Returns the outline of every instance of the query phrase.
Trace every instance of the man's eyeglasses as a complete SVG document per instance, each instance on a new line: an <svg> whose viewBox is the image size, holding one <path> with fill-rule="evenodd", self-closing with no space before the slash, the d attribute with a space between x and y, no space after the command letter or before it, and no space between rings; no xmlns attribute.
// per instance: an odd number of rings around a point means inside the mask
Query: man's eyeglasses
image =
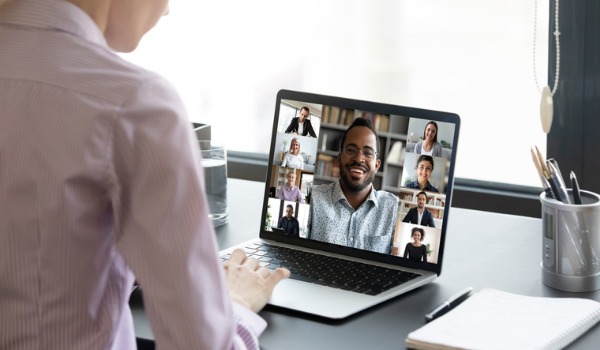
<svg viewBox="0 0 600 350"><path fill-rule="evenodd" d="M353 158L360 152L363 156L365 160L370 161L371 161L376 158L377 154L372 148L368 147L364 147L363 149L359 149L358 147L351 145L347 145L343 150L344 155L348 157Z"/></svg>

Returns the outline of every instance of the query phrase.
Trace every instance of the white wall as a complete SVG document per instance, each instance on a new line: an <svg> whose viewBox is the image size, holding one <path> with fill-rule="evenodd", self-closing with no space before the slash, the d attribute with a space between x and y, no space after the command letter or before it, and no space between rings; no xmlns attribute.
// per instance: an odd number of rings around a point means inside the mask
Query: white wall
<svg viewBox="0 0 600 350"><path fill-rule="evenodd" d="M277 90L285 88L459 113L463 121L457 157L456 175L462 177L539 186L539 179L530 159L529 146L537 143L544 154L546 141L539 122L539 93L535 85L533 66L534 2L519 0L418 0L314 0L292 1L266 0L255 2L231 0L224 2L172 1L170 14L146 37L137 51L124 57L166 76L178 89L189 110L191 120L212 124L215 137L226 137L230 149L263 153L268 150ZM547 81L548 1L539 1L539 14L536 64L538 81ZM522 171L504 172L488 171L503 163L509 163Z"/></svg>

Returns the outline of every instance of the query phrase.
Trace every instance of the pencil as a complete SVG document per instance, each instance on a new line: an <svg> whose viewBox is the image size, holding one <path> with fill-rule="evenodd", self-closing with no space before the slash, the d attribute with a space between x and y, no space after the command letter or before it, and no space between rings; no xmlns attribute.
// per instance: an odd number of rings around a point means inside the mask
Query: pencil
<svg viewBox="0 0 600 350"><path fill-rule="evenodd" d="M543 186L544 191L549 198L555 198L553 191L550 186L548 181L544 174L542 167L542 163L538 158L535 151L534 150L532 146L531 149L530 149L533 161L539 176L542 183L542 188Z"/></svg>
<svg viewBox="0 0 600 350"><path fill-rule="evenodd" d="M538 147L534 146L537 154L540 165L541 166L544 177L546 179L550 186L552 190L553 196L554 194L553 198L561 202L563 202L563 201L558 190L558 184L554 182L550 174L550 172L542 155Z"/></svg>
<svg viewBox="0 0 600 350"><path fill-rule="evenodd" d="M548 168L546 166L545 160L537 146L534 146L537 153L538 160L541 166L542 171L544 174L547 173L549 174Z"/></svg>

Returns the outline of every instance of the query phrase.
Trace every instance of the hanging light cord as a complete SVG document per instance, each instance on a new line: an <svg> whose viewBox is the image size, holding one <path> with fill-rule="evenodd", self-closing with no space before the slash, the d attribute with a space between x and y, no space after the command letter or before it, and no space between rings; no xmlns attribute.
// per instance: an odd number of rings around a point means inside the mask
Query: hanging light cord
<svg viewBox="0 0 600 350"><path fill-rule="evenodd" d="M558 86L560 71L560 43L559 36L560 38L559 23L559 0L555 0L555 14L554 19L555 25L555 29L554 33L556 45L556 63L554 84L551 90L551 95L553 96L557 90ZM534 75L536 86L540 92L541 90L538 80L536 65L536 47L537 33L538 11L538 2L539 1L535 0L534 20L533 43L533 65Z"/></svg>

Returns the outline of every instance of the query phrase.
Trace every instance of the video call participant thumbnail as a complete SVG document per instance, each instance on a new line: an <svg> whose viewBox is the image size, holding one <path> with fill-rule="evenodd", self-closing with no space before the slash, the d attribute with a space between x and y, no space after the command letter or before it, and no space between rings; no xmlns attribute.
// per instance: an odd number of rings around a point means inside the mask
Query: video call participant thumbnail
<svg viewBox="0 0 600 350"><path fill-rule="evenodd" d="M294 117L285 131L285 133L289 133L297 135L304 136L317 137L317 136L312 126L311 122L308 118L310 112L308 107L304 106L300 109L299 117Z"/></svg>
<svg viewBox="0 0 600 350"><path fill-rule="evenodd" d="M302 193L299 188L295 185L295 181L296 177L295 170L291 170L286 174L287 182L281 186L278 197L280 199L297 202L304 204L305 202L304 197Z"/></svg>
<svg viewBox="0 0 600 350"><path fill-rule="evenodd" d="M436 193L440 193L438 189L431 185L429 181L434 168L434 161L432 156L426 155L420 155L417 161L416 167L417 173L417 180L408 183L405 187L415 189L419 189L423 191L427 191Z"/></svg>
<svg viewBox="0 0 600 350"><path fill-rule="evenodd" d="M437 141L438 127L437 122L431 121L426 124L424 131L422 140L418 141L415 147L415 153L432 156L433 157L442 157L442 148L441 144Z"/></svg>
<svg viewBox="0 0 600 350"><path fill-rule="evenodd" d="M424 207L426 203L428 198L426 192L422 191L417 194L417 207L411 208L406 215L402 221L406 223L410 223L424 226L435 227L432 214L429 210Z"/></svg>
<svg viewBox="0 0 600 350"><path fill-rule="evenodd" d="M286 207L286 215L282 217L279 221L277 228L282 229L287 236L292 236L299 237L299 224L298 220L294 216L294 207L289 203Z"/></svg>
<svg viewBox="0 0 600 350"><path fill-rule="evenodd" d="M414 261L421 262L419 261L427 262L427 249L426 245L422 244L422 240L424 239L425 235L425 229L418 227L412 227L411 234L412 242L407 243L405 249L403 257Z"/></svg>
<svg viewBox="0 0 600 350"><path fill-rule="evenodd" d="M297 138L293 138L291 141L289 152L285 155L282 163L282 167L286 167L298 169L304 169L304 159L300 151L300 143Z"/></svg>

